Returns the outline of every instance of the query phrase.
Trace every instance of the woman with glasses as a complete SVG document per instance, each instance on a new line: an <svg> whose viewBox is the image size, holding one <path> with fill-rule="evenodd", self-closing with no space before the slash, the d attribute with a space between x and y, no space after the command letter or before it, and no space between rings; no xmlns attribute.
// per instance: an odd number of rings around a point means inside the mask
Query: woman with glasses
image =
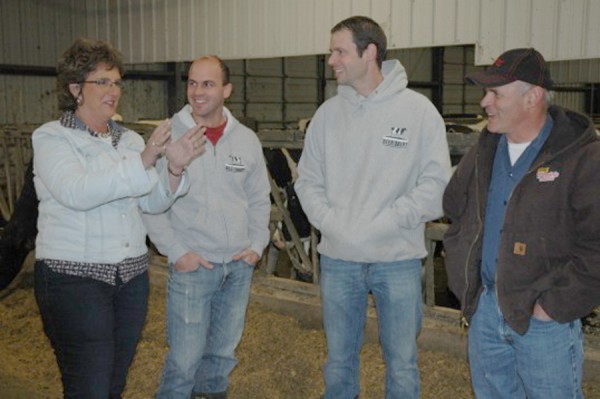
<svg viewBox="0 0 600 399"><path fill-rule="evenodd" d="M65 398L120 398L146 315L149 285L147 271L149 259L146 243L146 231L141 218L141 212L158 213L167 209L175 199L185 193L190 185L184 173L186 165L204 150L203 129L192 128L179 140L171 142L169 121L165 121L153 131L146 145L140 135L113 122L122 92L122 55L107 42L78 39L62 56L57 67L59 108L64 112L59 120L49 122L36 129L32 138L34 157L34 182L39 201L38 234L36 242L35 293L45 331L53 347L61 373ZM159 175L153 166L160 156L167 157L169 166Z"/></svg>

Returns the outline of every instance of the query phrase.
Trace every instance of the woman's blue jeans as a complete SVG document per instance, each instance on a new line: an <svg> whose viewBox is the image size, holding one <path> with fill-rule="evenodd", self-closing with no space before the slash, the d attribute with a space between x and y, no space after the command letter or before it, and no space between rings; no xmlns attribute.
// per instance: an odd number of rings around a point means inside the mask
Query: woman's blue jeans
<svg viewBox="0 0 600 399"><path fill-rule="evenodd" d="M183 273L175 271L171 265L169 276L167 304L167 330L169 349L165 364L160 388L157 397L168 399L189 399L191 394L224 394L228 388L229 375L238 362L234 352L241 339L250 292L251 283L254 267L242 261L234 261L227 263L213 263L214 269L199 267L196 271Z"/></svg>
<svg viewBox="0 0 600 399"><path fill-rule="evenodd" d="M410 260L385 263L362 263L339 260L321 256L321 290L324 324L327 341L328 356L324 370L325 384L325 399L352 399L360 394L359 367L359 356L363 341L369 293L371 291L375 300L378 318L380 340L386 365L386 399L399 398L415 399L419 397L419 374L417 364L417 350L416 339L421 326L422 314L421 281L421 260Z"/></svg>
<svg viewBox="0 0 600 399"><path fill-rule="evenodd" d="M124 284L118 279L117 284L113 286L93 279L73 276L54 272L43 262L37 261L35 265L35 295L40 311L45 332L53 347L61 373L65 398L114 399L120 398L125 386L127 374L144 324L147 310L149 285L147 271Z"/></svg>
<svg viewBox="0 0 600 399"><path fill-rule="evenodd" d="M575 399L582 398L583 335L580 320L562 324L554 321L541 321L531 316L529 330L523 335L519 335L507 325L499 308L494 288L485 288L480 297L477 310L471 322L468 335L468 350L473 388L477 399Z"/></svg>

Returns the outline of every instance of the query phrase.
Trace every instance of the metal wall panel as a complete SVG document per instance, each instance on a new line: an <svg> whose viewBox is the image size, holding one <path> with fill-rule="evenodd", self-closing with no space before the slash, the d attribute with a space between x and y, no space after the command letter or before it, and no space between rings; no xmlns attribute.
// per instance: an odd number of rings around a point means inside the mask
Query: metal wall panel
<svg viewBox="0 0 600 399"><path fill-rule="evenodd" d="M554 103L570 109L577 110L583 110L585 107L585 97L584 93L578 92L555 92Z"/></svg>
<svg viewBox="0 0 600 399"><path fill-rule="evenodd" d="M0 76L0 123L31 123L40 124L57 118L59 114L56 91L56 77ZM164 118L168 116L166 83L158 81L129 81L120 102L118 112L126 122L132 122L141 119L151 119Z"/></svg>
<svg viewBox="0 0 600 399"><path fill-rule="evenodd" d="M169 116L167 107L168 101L166 94L166 83L162 82L138 81L128 82L128 85L120 101L118 112L123 118L124 121L133 122L142 119L162 119Z"/></svg>
<svg viewBox="0 0 600 399"><path fill-rule="evenodd" d="M307 104L289 104L285 109L285 128L297 128L299 120L304 119L312 118L318 107L316 103L312 104L305 103Z"/></svg>
<svg viewBox="0 0 600 399"><path fill-rule="evenodd" d="M287 104L288 102L295 103L308 103L317 104L318 95L317 91L318 87L317 82L315 78L286 78L284 81L284 87L283 99Z"/></svg>
<svg viewBox="0 0 600 399"><path fill-rule="evenodd" d="M245 87L244 83L246 78L242 76L231 76L230 81L233 87L232 92L228 100L230 103L233 102L242 104L246 101L245 94Z"/></svg>
<svg viewBox="0 0 600 399"><path fill-rule="evenodd" d="M428 47L451 44L474 43L477 39L477 21L473 17L478 7L478 0L302 0L179 0L167 2L167 0L85 0L92 22L88 35L112 41L120 48L131 63L144 62L184 61L193 59L202 54L217 54L226 59L263 58L326 53L328 49L329 31L333 25L342 19L352 15L368 15L379 21L389 37L390 48Z"/></svg>
<svg viewBox="0 0 600 399"><path fill-rule="evenodd" d="M410 44L408 47L420 47L426 45L426 43L434 43L434 30L433 21L435 18L435 8L432 1L420 1L412 2L411 19ZM394 20L390 23L394 26Z"/></svg>
<svg viewBox="0 0 600 399"><path fill-rule="evenodd" d="M256 119L259 124L260 128L281 128L281 121L283 118L283 109L280 104L266 103L249 103L247 106L247 115L248 115Z"/></svg>
<svg viewBox="0 0 600 399"><path fill-rule="evenodd" d="M464 99L464 91L462 87L457 85L451 85L444 88L443 98L444 108L444 115L459 114L463 114L467 113L466 109L473 109L469 106L470 107L465 106Z"/></svg>
<svg viewBox="0 0 600 399"><path fill-rule="evenodd" d="M477 41L478 25L477 17L479 8L479 0L447 0L443 1L437 0L416 1L412 0L396 0L390 2L389 36L390 48L428 47L474 43Z"/></svg>
<svg viewBox="0 0 600 399"><path fill-rule="evenodd" d="M469 98L470 93L467 91L467 87L464 83L464 77L466 73L468 64L473 62L473 47L457 46L455 47L446 47L444 50L443 81L443 111L445 115L454 114L458 114L473 113L474 108L478 114L480 112L478 104L480 97L481 90L479 88L476 98Z"/></svg>
<svg viewBox="0 0 600 399"><path fill-rule="evenodd" d="M54 66L58 57L71 42L74 37L84 35L87 19L83 2L75 0L1 0L0 5L0 64L32 65L39 66Z"/></svg>
<svg viewBox="0 0 600 399"><path fill-rule="evenodd" d="M0 62L16 64L22 63L24 59L22 52L25 51L32 51L21 46L20 39L21 35L20 26L21 19L20 14L20 4L17 2L3 2L0 6L0 16L1 20L0 27L0 42L2 47L0 53Z"/></svg>
<svg viewBox="0 0 600 399"><path fill-rule="evenodd" d="M549 64L551 74L554 80L558 82L569 83L595 83L600 82L600 59L594 59L592 60L583 60L567 61L553 62Z"/></svg>
<svg viewBox="0 0 600 399"><path fill-rule="evenodd" d="M346 17L359 14L370 15L380 23L388 35L390 49L477 44L475 64L489 64L505 49L520 46L533 46L539 48L549 60L600 58L600 0L293 0L3 0L0 4L0 27L1 36L0 63L28 65L53 65L57 57L75 37L82 35L110 41L122 50L128 63L189 61L203 54L217 54L226 59L266 58L327 53L331 26Z"/></svg>
<svg viewBox="0 0 600 399"><path fill-rule="evenodd" d="M305 56L301 57L256 59L241 61L226 61L232 74L233 94L227 101L227 105L234 115L251 117L256 120L259 129L297 127L298 119L312 116L319 103L319 69L318 65L319 57L315 56Z"/></svg>
<svg viewBox="0 0 600 399"><path fill-rule="evenodd" d="M461 75L478 65L490 64L504 49L520 46L535 46L550 60L582 59L577 61L551 62L551 68L555 81L562 83L600 82L600 1L595 0L167 0L0 0L0 64L47 66L54 67L60 54L78 36L104 39L113 43L124 53L127 63L141 64L191 60L201 55L213 53L231 61L235 90L230 102L232 107L250 116L255 109L266 124L287 124L291 115L300 114L313 107L312 98L318 101L318 84L310 85L311 80L319 78L318 58L314 56L283 58L291 56L328 53L330 27L345 17L360 14L369 15L380 23L388 36L389 45L392 55L400 59L406 68L410 82L432 80L431 46L456 46L446 53L444 71L445 85L458 85L447 88L444 94L445 109L459 109L461 97L463 110L477 109L481 91L471 88L461 89ZM41 122L56 117L55 78L0 75L0 120L8 122ZM167 92L165 82L136 81L124 95L120 111L127 120L166 116ZM325 99L335 93L335 82L329 68L325 68ZM466 61L462 66L448 61L460 56ZM568 102L583 107L581 95L578 100ZM462 45L476 43L474 51ZM279 102L280 108L273 108L269 102ZM247 98L254 104L244 104Z"/></svg>
<svg viewBox="0 0 600 399"><path fill-rule="evenodd" d="M318 70L318 61L317 57L309 56L307 57L288 57L283 60L283 65L285 76L294 77L316 77L319 75Z"/></svg>
<svg viewBox="0 0 600 399"><path fill-rule="evenodd" d="M125 122L134 122L143 119L160 119L168 117L168 97L167 82L158 80L126 80L126 85L121 98L118 111ZM149 64L145 64L127 68L127 71L164 71L164 65Z"/></svg>
<svg viewBox="0 0 600 399"><path fill-rule="evenodd" d="M248 77L246 83L247 91L246 98L251 103L281 103L283 86L282 79L277 77Z"/></svg>
<svg viewBox="0 0 600 399"><path fill-rule="evenodd" d="M1 123L40 123L57 118L58 112L56 94L56 79L52 77L8 76L0 76L0 119Z"/></svg>
<svg viewBox="0 0 600 399"><path fill-rule="evenodd" d="M274 58L270 59L252 59L247 61L246 68L246 73L250 76L283 76L283 68L282 59L278 58Z"/></svg>
<svg viewBox="0 0 600 399"><path fill-rule="evenodd" d="M600 57L600 48L598 19L600 18L600 2L593 0L481 0L480 16L480 29L475 63L479 65L490 64L499 54L508 49L516 47L535 47L549 60L587 59Z"/></svg>
<svg viewBox="0 0 600 399"><path fill-rule="evenodd" d="M405 69L408 77L409 85L411 81L428 82L432 80L432 50L429 48L420 48L422 49L398 50L390 50L387 55L387 59L397 59L401 62Z"/></svg>
<svg viewBox="0 0 600 399"><path fill-rule="evenodd" d="M447 43L447 45L459 45L475 43L477 40L479 33L479 23L480 1L476 0L458 0L456 3L456 7L457 11L455 15L455 22L454 20L456 36L454 39L454 43Z"/></svg>

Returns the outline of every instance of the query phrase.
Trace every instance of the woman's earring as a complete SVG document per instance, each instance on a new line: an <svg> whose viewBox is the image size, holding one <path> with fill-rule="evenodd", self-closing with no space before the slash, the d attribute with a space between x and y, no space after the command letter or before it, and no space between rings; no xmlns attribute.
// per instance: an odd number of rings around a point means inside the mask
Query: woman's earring
<svg viewBox="0 0 600 399"><path fill-rule="evenodd" d="M76 103L79 107L83 102L83 100L81 95L79 95L76 99Z"/></svg>

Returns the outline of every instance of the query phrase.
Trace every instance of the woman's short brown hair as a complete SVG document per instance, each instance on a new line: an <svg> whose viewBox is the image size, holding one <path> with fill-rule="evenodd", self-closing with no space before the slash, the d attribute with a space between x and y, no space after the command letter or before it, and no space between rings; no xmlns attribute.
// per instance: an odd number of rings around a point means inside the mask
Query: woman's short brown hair
<svg viewBox="0 0 600 399"><path fill-rule="evenodd" d="M76 99L69 90L69 84L76 83L80 83L86 80L88 75L96 69L99 63L104 63L110 68L117 68L120 74L124 75L123 60L122 54L108 42L83 38L77 38L68 50L64 52L57 65L57 80L58 102L59 109L63 111L70 110L74 111L77 107Z"/></svg>

